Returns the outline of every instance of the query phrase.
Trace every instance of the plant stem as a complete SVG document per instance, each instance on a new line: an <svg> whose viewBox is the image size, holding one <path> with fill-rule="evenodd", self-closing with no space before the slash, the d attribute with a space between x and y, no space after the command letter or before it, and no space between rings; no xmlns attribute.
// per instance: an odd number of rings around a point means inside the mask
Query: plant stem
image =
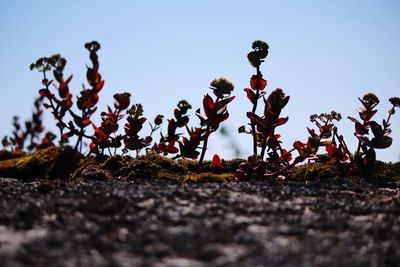
<svg viewBox="0 0 400 267"><path fill-rule="evenodd" d="M263 160L266 150L266 145L263 144L260 154L260 157L263 162Z"/></svg>
<svg viewBox="0 0 400 267"><path fill-rule="evenodd" d="M202 163L204 159L205 153L207 148L208 140L210 133L210 128L211 127L207 126L205 134L204 139L201 155L198 163L199 165L202 164Z"/></svg>
<svg viewBox="0 0 400 267"><path fill-rule="evenodd" d="M391 119L392 114L390 111L386 121L386 124L384 125L383 132L385 132L388 127L386 126L389 125L390 117ZM391 109L394 109L394 105L393 108Z"/></svg>
<svg viewBox="0 0 400 267"><path fill-rule="evenodd" d="M48 98L50 105L53 110L53 114L56 120L61 124L62 128L58 126L59 127L60 137L59 145L62 146L64 145L63 134L63 129L66 128L70 130L72 130L70 127L59 118L59 113L53 102L51 98ZM44 79L47 79L45 71L44 70L43 75ZM50 90L48 84L46 82L46 88L49 92ZM70 112L72 111L70 110L69 110Z"/></svg>
<svg viewBox="0 0 400 267"><path fill-rule="evenodd" d="M297 164L302 161L299 157L295 159L292 163L281 169L273 173L266 174L263 176L268 177L275 177L283 173L289 169L293 167ZM290 153L289 151L288 153Z"/></svg>
<svg viewBox="0 0 400 267"><path fill-rule="evenodd" d="M83 125L79 127L81 128L80 129L78 139L76 144L74 148L76 152L77 150L78 152L78 146L79 148L79 152L81 152L82 148L82 141L84 133L84 129ZM86 116L85 112L86 111L82 110L82 121L83 123L83 118L87 117Z"/></svg>
<svg viewBox="0 0 400 267"><path fill-rule="evenodd" d="M255 159L257 156L257 142L256 125L252 122L251 121L251 126L253 138L253 155ZM253 104L252 112L255 113L257 109L257 106L260 93L260 91L257 87L256 92L256 100ZM258 65L257 70L257 76L261 75L261 73Z"/></svg>
<svg viewBox="0 0 400 267"><path fill-rule="evenodd" d="M357 149L355 155L358 156L360 152L361 146L361 140L359 140ZM367 121L364 121L363 124L364 129L367 125Z"/></svg>
<svg viewBox="0 0 400 267"><path fill-rule="evenodd" d="M349 158L351 162L353 156L352 155L350 152L346 143L344 140L343 136L341 134L340 136L336 133L338 132L334 132L334 135L344 147L346 149L346 153L349 157Z"/></svg>

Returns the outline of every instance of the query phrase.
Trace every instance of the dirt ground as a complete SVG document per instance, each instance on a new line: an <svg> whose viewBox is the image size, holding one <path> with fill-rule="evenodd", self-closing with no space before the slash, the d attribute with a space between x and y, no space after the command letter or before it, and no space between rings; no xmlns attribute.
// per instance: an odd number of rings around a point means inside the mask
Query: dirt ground
<svg viewBox="0 0 400 267"><path fill-rule="evenodd" d="M73 183L59 180L52 182L24 181L8 178L0 178L0 266L10 267L27 266L400 266L400 180L386 179L365 180L328 178L309 182L286 181L282 184L265 180L254 180L246 182L218 182L188 183L176 181L148 179L136 179L129 181L80 180Z"/></svg>

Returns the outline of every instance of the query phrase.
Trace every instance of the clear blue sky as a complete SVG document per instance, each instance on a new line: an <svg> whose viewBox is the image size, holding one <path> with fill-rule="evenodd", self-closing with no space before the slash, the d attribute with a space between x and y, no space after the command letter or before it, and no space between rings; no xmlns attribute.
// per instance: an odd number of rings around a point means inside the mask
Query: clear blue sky
<svg viewBox="0 0 400 267"><path fill-rule="evenodd" d="M101 93L100 110L112 102L112 94L128 90L133 96L133 102L143 102L146 116L150 119L159 113L171 118L173 108L180 99L187 99L195 109L200 108L203 95L209 92L208 86L212 79L223 76L234 82L236 99L229 106L231 117L225 125L230 128L243 153L243 158L251 153L251 136L237 134L237 127L247 123L246 112L252 108L243 91L254 71L245 57L253 41L259 39L267 41L270 46L270 53L262 70L268 82L267 91L280 87L292 98L282 114L289 116L289 122L276 131L282 134L285 147L291 147L294 140L306 140L310 114L335 110L342 113L343 117L357 116L355 109L360 106L357 97L371 91L376 93L381 100L377 117L379 121L386 116L389 107L388 98L400 94L400 1L211 1L58 1L0 0L0 119L1 123L0 137L11 133L11 120L13 115L18 115L23 119L29 118L33 100L40 86L40 73L29 71L29 65L39 57L60 52L68 61L65 72L74 74L71 90L78 93L84 80L85 64L90 62L83 44L88 41L97 40L103 45L100 51L100 70L107 84ZM400 111L394 118L392 126L394 142L391 148L378 152L378 158L388 161L398 161L400 156L400 115ZM232 155L227 141L217 136L211 136L209 154L218 153L229 159ZM345 118L337 126L352 148L356 146L352 123ZM51 115L46 113L46 125L53 130ZM193 114L191 125L197 124L197 118Z"/></svg>

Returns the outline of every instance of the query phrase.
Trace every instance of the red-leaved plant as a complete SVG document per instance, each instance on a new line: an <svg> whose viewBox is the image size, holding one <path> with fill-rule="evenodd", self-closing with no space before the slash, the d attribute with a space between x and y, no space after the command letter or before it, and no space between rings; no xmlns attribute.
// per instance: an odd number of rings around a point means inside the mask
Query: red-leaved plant
<svg viewBox="0 0 400 267"><path fill-rule="evenodd" d="M23 126L19 122L19 118L14 116L13 121L13 127L14 129L11 137L5 136L2 140L2 145L5 147L11 147L11 151L20 152L26 148L28 152L48 147L54 145L53 140L55 139L55 135L48 130L42 138L42 133L44 132L44 128L42 120L42 113L43 115L42 105L43 97L39 96L34 102L34 109L32 113L31 119L26 121ZM27 140L29 142L27 146L26 144Z"/></svg>
<svg viewBox="0 0 400 267"><path fill-rule="evenodd" d="M311 159L316 158L320 146L326 147L328 154L327 160L330 161L336 159L340 161L344 161L348 160L347 153L347 148L343 147L341 142L337 148L336 139L339 138L337 134L337 129L334 124L334 121L341 121L341 114L334 111L332 111L329 113L314 114L310 116L310 121L315 123L318 129L318 132L311 128L307 128L309 135L308 141L304 143L300 141L295 141L293 145L294 149L298 152L299 156L294 162L301 162L307 159Z"/></svg>
<svg viewBox="0 0 400 267"><path fill-rule="evenodd" d="M186 100L182 100L178 102L177 106L174 110L174 118L168 119L167 132L166 136L161 133L159 143L153 143L152 150L158 153L162 153L164 155L173 154L177 154L179 151L178 142L180 138L181 133L177 133L178 128L182 128L186 127L189 121L189 117L187 114L188 110L192 108L192 107ZM155 118L154 123L155 125L159 125L162 123L163 115L159 115ZM176 159L180 156L175 156ZM153 126L152 128L152 134L153 132Z"/></svg>
<svg viewBox="0 0 400 267"><path fill-rule="evenodd" d="M185 100L181 100L178 104L174 111L174 118L168 119L168 126L166 135L161 134L160 142L153 145L152 150L165 155L170 154L177 154L172 158L176 159L181 157L183 158L198 159L199 155L199 165L203 162L207 148L209 136L218 129L220 124L229 118L229 114L227 110L227 106L235 97L230 95L234 88L233 84L225 78L219 78L214 80L210 83L210 87L216 97L215 101L210 95L206 94L203 99L203 105L204 115L199 108L196 112L196 114L200 120L200 127L188 127L189 119L187 112L193 107ZM189 137L182 136L182 134L177 132L177 128L186 128ZM201 152L198 150L202 142Z"/></svg>
<svg viewBox="0 0 400 267"><path fill-rule="evenodd" d="M200 109L196 110L196 114L199 118L201 127L194 130L188 130L191 140L196 140L195 143L198 141L203 141L202 151L200 156L199 163L200 165L202 163L207 149L208 139L211 133L215 132L219 127L221 123L229 118L229 114L227 110L227 106L236 96L230 96L234 88L233 84L225 78L219 78L214 80L210 84L210 89L212 89L216 99L214 100L207 93L203 99L203 107L204 115L201 114ZM185 145L180 143L181 149L189 146L191 149L195 147L192 145Z"/></svg>
<svg viewBox="0 0 400 267"><path fill-rule="evenodd" d="M125 116L121 113L128 108L130 104L130 94L126 92L124 93L118 93L114 95L115 102L114 105L114 110L107 106L107 112L102 112L101 117L102 121L100 126L97 127L92 123L94 130L94 134L91 139L92 139L90 146L90 153L103 154L105 149L107 149L110 155L112 154L116 154L117 148L121 147L122 135L118 134L117 133L119 127L118 122ZM115 149L113 153L111 151L111 149Z"/></svg>
<svg viewBox="0 0 400 267"><path fill-rule="evenodd" d="M127 112L128 116L127 118L127 122L124 127L125 134L124 134L123 138L125 146L124 151L126 152L132 150L136 152L136 156L138 156L141 150L151 144L152 140L151 136L144 137L146 138L141 138L138 133L143 128L143 124L147 121L147 118L143 117L143 108L141 104L134 104Z"/></svg>
<svg viewBox="0 0 400 267"><path fill-rule="evenodd" d="M256 75L253 75L250 80L250 88L244 89L249 99L253 106L251 112L247 112L247 116L250 120L251 129L249 130L244 126L239 127L239 132L251 134L253 138L253 156L249 158L247 162L241 164L239 169L235 173L236 177L240 179L263 175L268 171L277 171L283 166L288 166L291 159L291 154L281 147L280 135L275 132L276 127L284 124L288 121L288 117L280 117L282 109L287 105L290 96L286 96L282 89L275 89L267 98L265 90L267 83L263 78L260 67L268 54L269 47L267 43L259 40L252 43L253 50L247 56L251 65L256 68ZM256 114L259 99L263 98L264 106L264 111L262 117ZM258 154L258 148L262 149ZM265 159L265 153L269 156Z"/></svg>
<svg viewBox="0 0 400 267"><path fill-rule="evenodd" d="M90 118L97 109L96 105L99 98L98 94L103 87L104 83L99 72L99 65L97 52L100 48L100 43L93 41L85 44L85 48L90 52L90 59L92 63L92 67L87 67L86 77L90 88L86 88L84 85L79 97L77 97L76 105L80 114L72 110L73 103L72 96L69 90L69 84L72 78L72 75L64 79L63 71L67 61L58 54L50 57L44 57L40 58L29 66L31 70L36 69L43 74L42 84L46 87L39 90L40 95L49 101L43 104L46 109L51 109L53 115L56 121L60 136L59 145L63 145L68 143L70 137L76 136L75 150L82 151L83 138L91 139L91 136L87 135L85 128L91 124ZM47 72L53 70L53 75L55 80L48 80L47 76ZM57 96L49 89L52 84L57 90ZM66 121L65 117L68 113L73 120Z"/></svg>
<svg viewBox="0 0 400 267"><path fill-rule="evenodd" d="M389 98L389 102L393 105L388 111L388 115L387 119L383 119L382 124L380 124L372 119L377 112L375 108L380 102L377 96L373 93L369 93L358 99L363 105L357 110L361 121L349 116L348 118L355 124L355 136L359 139L357 150L351 158L356 167L361 171L365 173L369 173L374 169L376 160L376 154L375 149L384 149L390 147L393 141L389 134L391 133L390 124L391 115L395 114L395 108L400 106L400 98L396 97ZM373 137L370 139L370 129Z"/></svg>
<svg viewBox="0 0 400 267"><path fill-rule="evenodd" d="M84 137L90 141L90 153L102 156L106 150L110 155L116 154L119 147L124 153L134 151L137 157L143 149L165 155L174 155L173 159L182 158L199 159L199 165L204 161L210 135L219 129L220 124L230 117L226 107L234 98L231 94L234 88L233 84L224 78L219 78L212 81L209 88L213 90L215 98L206 93L203 99L203 109L197 109L196 114L200 121L200 127L188 127L189 119L188 110L193 107L185 100L180 101L174 111L174 117L168 120L166 135L161 132L159 142L153 143L153 134L160 129L164 117L158 114L150 125L150 134L142 138L139 134L147 120L143 115L143 108L140 103L131 105L130 92L114 94L114 108L107 106L107 111L101 113L101 124L96 126L91 118L97 109L98 95L105 84L99 72L99 64L97 52L101 45L95 41L84 44L88 51L92 66L87 68L86 76L89 87L84 86L75 102L77 110L73 110L73 96L68 88L73 75L64 78L65 59L58 55L40 58L29 66L31 70L36 69L43 74L42 84L45 87L39 90L39 96L35 102L32 118L21 125L17 117L14 118L12 136L3 138L3 146L10 147L13 151L34 150L54 145L55 135L50 132L45 133L42 121L42 106L51 111L59 131L59 146L67 145L72 137L76 137L75 150L81 151ZM358 110L360 119L348 117L355 125L355 135L359 141L356 151L352 154L345 142L343 136L339 134L335 122L341 119L340 113L335 112L315 114L310 117L310 121L315 124L316 129L307 128L309 135L307 142L295 141L292 148L288 151L281 146L280 135L276 131L277 127L286 123L289 118L280 116L289 99L280 88L274 90L268 95L265 90L267 83L260 70L261 65L267 57L269 48L268 44L262 41L254 41L251 50L246 57L257 72L250 78L250 88L243 89L253 108L246 114L250 122L250 130L241 125L239 132L251 134L253 141L253 155L236 170L235 175L239 179L254 177L272 177L282 174L290 168L301 162L314 159L326 163L349 163L349 170L356 170L361 173L370 174L374 170L376 159L376 149L384 149L390 147L392 143L390 124L391 117L400 105L400 98L394 97L388 99L392 105L388 112L388 117L380 124L372 118L377 113L378 97L370 92L359 99L362 105ZM212 167L220 170L225 164L218 155L213 155ZM262 114L256 113L260 98L264 106ZM127 117L122 132L118 132L120 120ZM326 154L318 155L319 147L325 147ZM90 124L95 132L91 135L86 132ZM51 70L54 78L50 80L46 77ZM186 128L187 136L180 132L182 128ZM297 151L298 155L294 159L292 154Z"/></svg>

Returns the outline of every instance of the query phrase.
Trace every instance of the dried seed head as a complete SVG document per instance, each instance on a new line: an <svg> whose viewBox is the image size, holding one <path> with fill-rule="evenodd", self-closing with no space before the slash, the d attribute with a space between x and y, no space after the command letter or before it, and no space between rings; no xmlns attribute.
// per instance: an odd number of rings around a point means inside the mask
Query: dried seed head
<svg viewBox="0 0 400 267"><path fill-rule="evenodd" d="M389 99L390 103L395 107L400 107L400 98L398 97L392 97L390 98Z"/></svg>

